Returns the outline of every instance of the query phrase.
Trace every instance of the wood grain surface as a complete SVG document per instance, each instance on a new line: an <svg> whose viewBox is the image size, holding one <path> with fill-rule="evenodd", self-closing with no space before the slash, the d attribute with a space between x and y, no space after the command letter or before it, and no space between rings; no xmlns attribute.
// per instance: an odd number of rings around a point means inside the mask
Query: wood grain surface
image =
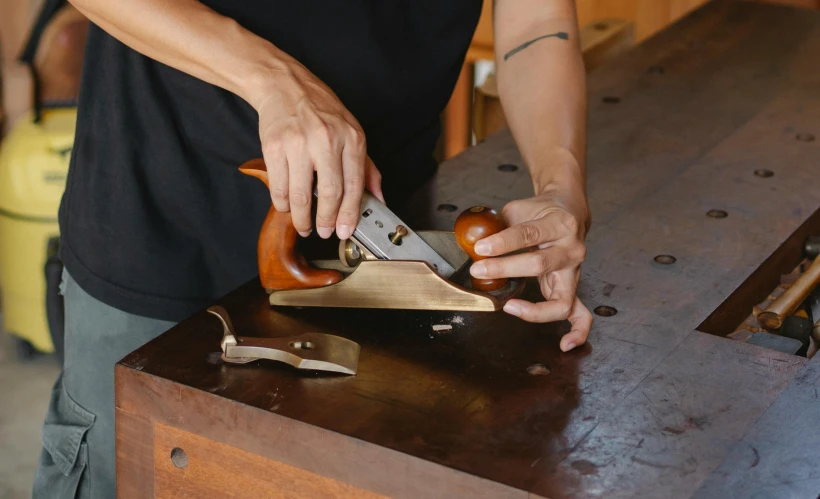
<svg viewBox="0 0 820 499"><path fill-rule="evenodd" d="M150 498L154 497L154 493L153 426L153 421L145 414L130 413L117 408L115 412L116 432L116 457L117 491L119 497Z"/></svg>
<svg viewBox="0 0 820 499"><path fill-rule="evenodd" d="M198 499L210 497L218 497L228 499L294 498L316 499L330 497L339 498L377 499L383 497L322 476L318 475L223 444L217 443L203 437L158 423L154 429L154 458L158 499Z"/></svg>
<svg viewBox="0 0 820 499"><path fill-rule="evenodd" d="M805 363L805 359L722 338L720 328L705 333L694 330L740 289L748 299L745 314L770 291L755 283L789 271L790 241L799 230L820 231L820 176L816 176L820 140L803 140L810 134L820 136L820 13L750 2L714 1L590 75L588 191L594 218L578 295L596 314L588 345L563 355L557 346L565 324L528 324L506 314L327 309L270 309L259 282L253 281L220 300L242 336L285 336L309 330L343 335L363 345L356 377L320 376L269 363L234 366L219 363L219 321L202 311L125 358L117 368L117 409L356 487L389 497L688 497L726 468L750 431ZM394 207L414 228L451 230L458 212L476 204L502 208L509 200L532 195L532 183L509 133L500 132L443 165L438 175L405 206ZM525 295L538 300L538 287L530 282ZM454 326L446 333L432 331L437 323ZM709 210L725 210L726 218L707 217ZM783 430L783 439L803 436Z"/></svg>

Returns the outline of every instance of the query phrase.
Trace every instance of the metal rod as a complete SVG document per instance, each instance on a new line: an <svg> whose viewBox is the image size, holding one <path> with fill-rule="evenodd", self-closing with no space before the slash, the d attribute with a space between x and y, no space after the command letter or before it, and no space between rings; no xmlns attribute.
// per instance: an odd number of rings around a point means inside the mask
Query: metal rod
<svg viewBox="0 0 820 499"><path fill-rule="evenodd" d="M793 313L796 309L808 296L811 292L820 282L820 258L816 258L806 272L805 272L781 295L764 310L757 317L758 322L765 328L769 330L776 330L781 327L785 318Z"/></svg>

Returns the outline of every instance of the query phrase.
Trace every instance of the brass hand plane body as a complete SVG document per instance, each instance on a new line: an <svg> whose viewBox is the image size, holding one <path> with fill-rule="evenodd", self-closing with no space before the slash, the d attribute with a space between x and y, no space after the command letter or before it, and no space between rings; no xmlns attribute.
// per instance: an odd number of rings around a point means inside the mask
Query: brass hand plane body
<svg viewBox="0 0 820 499"><path fill-rule="evenodd" d="M488 207L475 207L465 211L456 222L455 231L413 231L375 197L365 193L358 225L351 238L339 242L338 258L308 261L296 251L298 235L292 225L290 213L276 211L272 205L261 230L258 245L258 259L261 283L269 294L270 305L280 306L366 308L468 311L495 311L501 309L507 300L519 294L524 286L524 279L480 280L472 278L468 271L471 260L480 258L471 249L478 239L506 228L499 214ZM257 159L245 163L239 170L267 183L267 173L263 160Z"/></svg>

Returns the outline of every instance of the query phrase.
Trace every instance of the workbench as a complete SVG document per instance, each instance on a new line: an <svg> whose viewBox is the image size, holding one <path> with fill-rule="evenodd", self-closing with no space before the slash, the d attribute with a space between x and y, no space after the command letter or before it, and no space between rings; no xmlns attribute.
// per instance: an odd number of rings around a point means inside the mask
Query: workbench
<svg viewBox="0 0 820 499"><path fill-rule="evenodd" d="M593 220L578 294L596 317L588 343L567 354L557 348L565 323L531 324L503 313L468 313L354 309L271 308L258 281L253 280L216 302L228 311L239 334L246 336L287 336L308 331L333 333L361 344L360 368L355 376L321 374L267 361L237 367L220 360L221 323L204 309L124 358L116 367L117 476L119 497L376 497L409 498L729 497L816 498L820 492L820 474L813 458L820 450L820 434L812 426L820 417L820 358L808 359L725 338L801 259L802 241L820 230L820 133L820 12L751 2L712 1L589 75L588 190ZM398 212L415 228L450 230L459 211L479 203L501 208L507 201L532 196L532 184L511 136L503 130L441 165L439 173ZM538 299L538 286L529 283L525 294ZM452 331L433 331L435 324L452 324Z"/></svg>

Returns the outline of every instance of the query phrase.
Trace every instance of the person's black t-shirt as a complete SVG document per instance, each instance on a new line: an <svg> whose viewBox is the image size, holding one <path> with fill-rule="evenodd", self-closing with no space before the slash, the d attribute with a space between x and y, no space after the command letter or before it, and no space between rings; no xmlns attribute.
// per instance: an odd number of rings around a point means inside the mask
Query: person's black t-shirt
<svg viewBox="0 0 820 499"><path fill-rule="evenodd" d="M88 34L75 137L66 189L60 209L60 256L72 277L93 297L129 313L179 322L258 274L256 248L260 226L272 202L262 183L237 171L242 162L261 157L257 113L239 97L139 54L92 24ZM369 154L381 172L386 196L400 189L415 189L436 170L433 153L440 131L439 118L455 84L481 11L481 0L330 0L299 2L263 0L208 0L202 2L286 51L330 86L365 129Z"/></svg>

